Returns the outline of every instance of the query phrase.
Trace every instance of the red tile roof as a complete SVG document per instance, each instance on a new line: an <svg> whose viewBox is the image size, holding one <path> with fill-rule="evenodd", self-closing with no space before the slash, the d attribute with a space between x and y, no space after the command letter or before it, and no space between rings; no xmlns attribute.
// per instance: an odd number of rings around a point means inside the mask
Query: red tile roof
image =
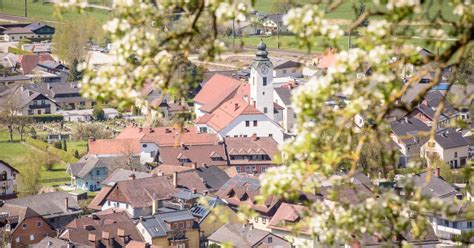
<svg viewBox="0 0 474 248"><path fill-rule="evenodd" d="M21 64L20 65L20 67L23 72L23 74L28 74L32 73L33 69L38 65L38 63L50 60L54 61L54 59L48 54L42 54L40 55L20 55L17 63Z"/></svg>
<svg viewBox="0 0 474 248"><path fill-rule="evenodd" d="M217 132L221 131L223 129L229 125L234 119L241 115L259 115L264 114L258 110L243 99L244 98L235 97L228 101L223 104L211 114L205 114L207 115L211 115L210 117L208 116L204 117L199 120L201 123L206 124ZM202 121L207 119L207 123Z"/></svg>
<svg viewBox="0 0 474 248"><path fill-rule="evenodd" d="M263 204L256 204L256 197L260 195L260 183L258 178L250 175L245 175L239 174L226 182L216 193L220 198L226 200L230 205L235 206L247 205L254 210L261 213L265 215L272 216L274 212L281 202L277 197L273 196L268 197Z"/></svg>
<svg viewBox="0 0 474 248"><path fill-rule="evenodd" d="M201 109L207 112L211 112L226 100L227 100L235 95L237 90L241 87L241 85L246 83L240 81L235 79L218 74L214 74L206 83L197 95L195 96L194 101L202 105ZM220 94L216 94L217 91Z"/></svg>
<svg viewBox="0 0 474 248"><path fill-rule="evenodd" d="M217 134L198 133L196 127L188 127L183 130L180 130L176 128L168 128L152 129L156 131L146 133L141 140L143 142L150 142L155 143L161 146L178 146L182 143L190 145L207 144L215 144L220 140Z"/></svg>
<svg viewBox="0 0 474 248"><path fill-rule="evenodd" d="M88 154L100 155L109 154L139 154L141 151L140 144L138 139L101 139L99 140L89 140L88 146L89 148Z"/></svg>
<svg viewBox="0 0 474 248"><path fill-rule="evenodd" d="M195 162L199 167L203 164L210 165L227 165L227 158L225 150L223 144L215 144L193 145L189 145L185 143L179 146L160 147L160 162L164 164L175 165L191 165ZM190 162L185 162L183 164L179 157L183 157L183 156L189 159ZM220 160L216 160L220 157Z"/></svg>
<svg viewBox="0 0 474 248"><path fill-rule="evenodd" d="M286 203L282 203L278 209L269 222L269 226L271 229L275 229L287 231L291 231L291 227L299 221L301 217L307 209L305 206Z"/></svg>

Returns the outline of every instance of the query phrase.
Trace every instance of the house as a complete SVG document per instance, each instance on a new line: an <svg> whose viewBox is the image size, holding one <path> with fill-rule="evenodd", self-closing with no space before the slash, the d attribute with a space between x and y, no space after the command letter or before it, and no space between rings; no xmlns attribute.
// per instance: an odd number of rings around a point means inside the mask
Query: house
<svg viewBox="0 0 474 248"><path fill-rule="evenodd" d="M56 113L59 106L54 100L42 94L35 91L30 90L26 87L19 86L21 87L13 87L6 89L4 97L0 97L0 109L4 106L10 106L11 108L16 110L16 114L21 115L31 115L52 114Z"/></svg>
<svg viewBox="0 0 474 248"><path fill-rule="evenodd" d="M401 167L405 167L412 159L420 158L420 150L422 146L426 143L429 137L429 131L432 129L423 122L416 118L409 118L407 117L402 119L393 121L390 123L392 130L391 137L398 147L400 152L399 163L397 164Z"/></svg>
<svg viewBox="0 0 474 248"><path fill-rule="evenodd" d="M289 33L288 29L283 23L283 19L284 13L273 13L265 16L260 20L263 26L265 35L266 34L273 35L280 33L278 34L285 34Z"/></svg>
<svg viewBox="0 0 474 248"><path fill-rule="evenodd" d="M16 178L19 173L18 171L6 162L2 160L0 160L0 184L1 186L0 199L6 199L15 198L16 196L16 191L17 183Z"/></svg>
<svg viewBox="0 0 474 248"><path fill-rule="evenodd" d="M51 39L55 31L55 28L45 24L39 23L33 23L29 24L18 25L17 27L9 27L3 31L4 39L6 41L18 41L22 39ZM6 25L1 25L4 26Z"/></svg>
<svg viewBox="0 0 474 248"><path fill-rule="evenodd" d="M276 121L276 116L282 115L278 112L282 109L274 104L273 64L268 57L265 44L260 42L256 56L251 66L249 82L243 82L217 74L212 77L204 86L194 99L195 103L196 125L202 133L215 133L222 137L247 137L251 136L255 133L258 137L265 137L272 136L279 144L283 142L284 136L284 130Z"/></svg>
<svg viewBox="0 0 474 248"><path fill-rule="evenodd" d="M289 241L293 247L317 247L319 243L316 239L313 238L310 231L301 227L297 236L294 231L298 223L304 216L305 211L309 211L305 206L292 204L288 203L282 203L278 209L275 214L271 219L269 225L272 234L282 237Z"/></svg>
<svg viewBox="0 0 474 248"><path fill-rule="evenodd" d="M21 49L27 51L28 51L34 54L43 54L45 53L50 54L51 52L51 43L33 43L31 44L22 44Z"/></svg>
<svg viewBox="0 0 474 248"><path fill-rule="evenodd" d="M67 171L71 178L71 185L75 186L78 189L93 191L100 190L102 183L111 173L120 168L128 168L140 171L146 171L146 168L141 165L140 162L139 157L135 156L130 157L123 155L104 157L99 157L96 155L86 155L77 162L68 165Z"/></svg>
<svg viewBox="0 0 474 248"><path fill-rule="evenodd" d="M228 162L223 142L217 142L213 144L195 144L197 145L181 143L179 146L170 146L160 147L158 157L158 162L161 164L184 166L198 165L199 166L226 166Z"/></svg>
<svg viewBox="0 0 474 248"><path fill-rule="evenodd" d="M203 198L206 202L206 204L197 203L190 208L191 213L195 218L200 228L200 234L201 240L204 240L222 226L227 223L239 223L243 224L239 217L237 213L228 206L227 203L218 197L207 196ZM223 217L223 219L219 219L219 216Z"/></svg>
<svg viewBox="0 0 474 248"><path fill-rule="evenodd" d="M60 229L72 220L81 214L82 210L78 202L74 196L66 192L57 191L59 192L53 192L34 195L26 197L13 199L6 201L9 205L13 205L31 208L34 211L45 219L52 227L56 229Z"/></svg>
<svg viewBox="0 0 474 248"><path fill-rule="evenodd" d="M115 183L105 194L102 189L96 197L103 197L99 204L100 204L102 210L106 210L112 208L117 208L127 210L130 215L134 218L150 215L153 213L153 209L152 205L170 199L172 194L179 192L177 181L177 177L161 176L156 176L147 178L126 180Z"/></svg>
<svg viewBox="0 0 474 248"><path fill-rule="evenodd" d="M449 211L455 215L449 217L434 213L427 213L429 221L432 227L434 232L439 239L446 241L453 240L460 237L460 235L465 233L474 232L474 217L469 213L473 211L469 209L469 202L463 202L463 194L452 185L444 180L440 175L440 169L438 168L433 171L429 170L420 174L416 174L411 177L414 187L421 188L421 194L428 196L432 198L438 199L451 205L451 209ZM472 243L474 240L470 239ZM427 180L429 176L430 180Z"/></svg>
<svg viewBox="0 0 474 248"><path fill-rule="evenodd" d="M258 178L250 175L245 175L239 174L228 181L214 194L219 197L219 198L225 200L232 209L237 210L241 205L245 205L249 207L257 213L257 216L248 220L255 228L269 231L268 224L270 220L282 202L275 196L268 197L262 204L256 202L256 198L259 194L260 184Z"/></svg>
<svg viewBox="0 0 474 248"><path fill-rule="evenodd" d="M50 237L45 237L38 243L27 246L30 248L42 248L46 247L57 248L81 248L81 246L77 244L74 244L70 242L58 238Z"/></svg>
<svg viewBox="0 0 474 248"><path fill-rule="evenodd" d="M274 78L287 77L291 77L300 78L304 75L302 75L303 69L303 65L302 63L291 60L282 59L278 58L272 58L271 60L273 64L273 76Z"/></svg>
<svg viewBox="0 0 474 248"><path fill-rule="evenodd" d="M87 247L124 248L133 240L141 242L143 240L130 217L126 211L113 211L98 212L88 216L83 216L72 221L66 226L66 230L60 234L60 238L67 241Z"/></svg>
<svg viewBox="0 0 474 248"><path fill-rule="evenodd" d="M444 98L443 94L439 91L430 91L425 95L424 99L413 111L409 113L408 117L415 117L419 119L432 128L436 112L438 107L443 100L444 104L442 112L435 125L436 128L439 129L445 128L449 124L451 120L458 118L459 114L457 110Z"/></svg>
<svg viewBox="0 0 474 248"><path fill-rule="evenodd" d="M286 240L278 236L267 231L261 230L255 228L250 224L245 225L233 223L227 223L212 234L208 239L210 244L220 245L229 244L233 247L272 247L279 248L292 247L290 243Z"/></svg>
<svg viewBox="0 0 474 248"><path fill-rule="evenodd" d="M40 242L45 237L55 237L56 233L53 227L39 214L27 206L21 206L9 204L2 201L0 201L0 211L2 215L0 218L0 224L2 237L7 237L7 244L13 248L22 247Z"/></svg>
<svg viewBox="0 0 474 248"><path fill-rule="evenodd" d="M422 156L429 161L435 156L451 166L451 168L459 168L463 167L467 164L469 156L469 141L461 135L462 134L451 128L450 128L440 131L435 135L434 140L431 140L422 146L421 151Z"/></svg>
<svg viewBox="0 0 474 248"><path fill-rule="evenodd" d="M266 171L266 169L275 165L273 161L275 157L279 154L278 145L274 139L270 137L258 137L254 135L251 137L228 137L224 138L226 149L229 159L229 165L235 167L238 173L262 173Z"/></svg>
<svg viewBox="0 0 474 248"><path fill-rule="evenodd" d="M61 109L66 110L75 110L90 109L88 112L91 117L92 115L92 109L95 104L92 100L82 97L80 92L80 88L77 83L73 82L69 82L65 83L46 83L25 85L24 87L29 89L29 90L38 92L52 99L59 105ZM113 116L107 116L112 113L107 113L106 109L104 109L104 113L105 112L107 117L115 117ZM115 115L117 115L117 111L115 109ZM76 113L80 113L79 111Z"/></svg>
<svg viewBox="0 0 474 248"><path fill-rule="evenodd" d="M10 75L6 76L1 76L0 79L0 85L6 86L14 84L25 84L33 82L31 81L33 80L29 77L21 75Z"/></svg>
<svg viewBox="0 0 474 248"><path fill-rule="evenodd" d="M181 211L176 211L154 214L156 215L145 216L141 217L136 225L141 234L146 242L161 247L200 247L199 225L195 222L194 217L189 210L179 210Z"/></svg>
<svg viewBox="0 0 474 248"><path fill-rule="evenodd" d="M129 180L133 178L134 179L138 179L151 177L154 175L146 172L135 171L129 170L123 168L119 168L114 170L113 171L113 172L108 175L107 178L102 181L103 186L104 185L113 185L118 182L123 181Z"/></svg>
<svg viewBox="0 0 474 248"><path fill-rule="evenodd" d="M281 113L281 117L276 120L280 126L284 128L287 133L294 133L296 126L296 114L292 106L291 101L291 97L293 89L293 85L288 85L287 87L283 87L285 86L275 88L274 100L275 104L282 107Z"/></svg>

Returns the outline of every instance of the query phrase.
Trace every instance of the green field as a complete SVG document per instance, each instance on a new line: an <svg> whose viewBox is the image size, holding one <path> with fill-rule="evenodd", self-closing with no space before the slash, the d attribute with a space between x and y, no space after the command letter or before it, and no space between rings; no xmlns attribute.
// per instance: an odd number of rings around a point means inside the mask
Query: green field
<svg viewBox="0 0 474 248"><path fill-rule="evenodd" d="M3 130L0 133L0 159L8 163L18 170L22 173L27 172L29 166L33 166L30 163L40 154L44 154L44 152L24 143L19 142L19 136L14 134L14 142L9 142L9 134ZM62 160L60 162L54 165L52 169L48 171L43 169L42 168L41 176L42 186L50 186L63 184L69 181L69 176L66 172L66 165Z"/></svg>
<svg viewBox="0 0 474 248"><path fill-rule="evenodd" d="M40 1L34 2L34 0L27 0L28 4L27 13L28 11L28 17L36 20L58 22L62 22L55 13L55 9L53 4L44 4ZM80 17L82 15L88 18L94 18L100 22L105 22L109 18L109 14L107 11L95 9L89 9L82 14L72 10L64 14L63 14L62 18L67 19L72 19ZM20 16L24 16L24 0L0 0L0 13ZM103 1L91 1L91 3L99 4Z"/></svg>

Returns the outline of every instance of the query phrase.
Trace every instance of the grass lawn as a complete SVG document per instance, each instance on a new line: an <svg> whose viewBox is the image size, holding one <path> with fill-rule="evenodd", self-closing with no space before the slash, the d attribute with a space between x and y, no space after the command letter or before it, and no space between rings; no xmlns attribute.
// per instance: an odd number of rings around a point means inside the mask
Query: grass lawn
<svg viewBox="0 0 474 248"><path fill-rule="evenodd" d="M28 0L28 17L35 20L52 21L60 21L54 13L54 4L42 4L42 1L34 2L34 0ZM24 16L24 0L0 0L0 13L20 16ZM90 9L81 15L92 18L94 18L102 23L106 21L109 17L109 13L106 11L95 9ZM69 11L62 16L66 19L72 19L77 18L82 14L75 11ZM91 3L95 2L99 3L100 1L91 1Z"/></svg>
<svg viewBox="0 0 474 248"><path fill-rule="evenodd" d="M0 160L3 160L11 165L22 173L28 172L28 163L34 162L34 157L44 152L36 149L24 143L19 143L19 135L14 135L15 142L9 142L9 134L4 131L0 131ZM44 186L49 186L61 184L65 183L70 181L69 176L66 172L66 164L62 161L58 162L60 163L54 165L52 169L48 171L42 169L41 176L41 184Z"/></svg>
<svg viewBox="0 0 474 248"><path fill-rule="evenodd" d="M268 48L278 48L277 45L278 40L276 36L264 37L250 36L248 37L236 38L236 45L240 45L242 41L244 46L256 47L259 43L261 39L265 42ZM280 39L280 49L301 51L307 52L307 48L300 48L298 44L296 36L284 35L286 36L280 36L279 41ZM342 47L347 48L348 44L348 39L346 35L338 42ZM325 47L320 44L312 48L311 52L321 52L325 50ZM230 39L224 39L230 48L232 40ZM317 38L314 42L318 42Z"/></svg>
<svg viewBox="0 0 474 248"><path fill-rule="evenodd" d="M82 140L80 141L68 141L67 144L68 152L74 155L75 151L77 150L81 156L87 152L87 141L82 141Z"/></svg>

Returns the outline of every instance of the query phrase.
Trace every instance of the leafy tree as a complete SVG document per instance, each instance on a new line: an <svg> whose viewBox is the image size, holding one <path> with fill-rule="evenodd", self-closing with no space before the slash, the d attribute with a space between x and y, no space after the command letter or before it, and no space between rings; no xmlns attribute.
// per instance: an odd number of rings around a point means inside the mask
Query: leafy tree
<svg viewBox="0 0 474 248"><path fill-rule="evenodd" d="M73 19L69 18L56 27L55 33L52 39L52 47L53 53L57 55L61 61L62 61L73 70L74 63L85 60L87 55L88 47L88 43L100 29L96 27L99 25L94 18L75 18Z"/></svg>
<svg viewBox="0 0 474 248"><path fill-rule="evenodd" d="M107 118L105 118L105 113L102 106L99 105L95 105L93 109L93 113L92 113L95 120L98 121L103 121Z"/></svg>
<svg viewBox="0 0 474 248"><path fill-rule="evenodd" d="M74 127L72 133L72 139L75 140L87 140L92 137L99 139L107 139L112 137L112 131L106 128L104 125L96 123L80 123L75 126Z"/></svg>
<svg viewBox="0 0 474 248"><path fill-rule="evenodd" d="M69 76L69 80L72 81L77 81L82 79L83 73L83 72L78 70L77 68L79 64L79 60L78 59L74 59L72 64L70 68Z"/></svg>
<svg viewBox="0 0 474 248"><path fill-rule="evenodd" d="M40 183L41 165L36 154L35 155L31 155L27 158L25 162L26 166L22 167L25 169L20 170L18 177L18 193L20 197L30 196L38 193L41 188Z"/></svg>
<svg viewBox="0 0 474 248"><path fill-rule="evenodd" d="M63 139L63 143L62 148L64 151L67 151L67 140L65 139Z"/></svg>
<svg viewBox="0 0 474 248"><path fill-rule="evenodd" d="M365 144L373 140L387 145L390 140L390 128L384 118L393 110L399 108L409 111L420 102L427 91L421 91L410 104L401 106L401 98L411 86L420 82L417 76L405 81L401 78L403 65L410 63L420 68L419 73L427 73L425 65L433 65L434 76L428 86L432 88L441 80L441 72L450 66L455 68L459 67L467 49L474 39L472 24L474 17L473 6L470 1L450 0L455 18L446 15L442 9L435 10L430 6L440 1L411 1L386 0L377 2L358 13L356 7L353 12L361 17L351 23L348 32L357 27L366 17L369 21L368 26L359 28L359 36L353 38L354 49L341 46L340 41L345 33L342 27L327 20L326 13L335 11L347 1L324 1L326 9L321 9L319 4L310 3L289 9L283 22L295 36L299 47L310 51L321 46L336 48L339 53L335 56L334 66L323 73L312 78L293 94L293 105L297 114L296 137L286 142L282 147L281 166L269 169L261 178L261 199L278 196L287 200L297 200L302 192L312 194L323 186L321 182L328 182L335 186L329 189L331 204L319 201L305 203L309 210L301 216L301 221L318 240L328 246L334 246L338 243L349 243L359 247L368 234L373 235L387 246L408 231L416 238L423 236L427 227L426 212L451 216L448 204L423 194L410 181L400 186L405 194L401 195L391 190L361 199L361 203L339 201L338 185L352 185L352 176L360 167ZM119 106L128 106L133 104L146 82L151 82L154 87L179 98L186 96L190 88L185 74L181 73L186 60L193 54L197 54L202 62L212 61L225 50L218 38L218 24L242 18L252 9L252 1L215 0L217 1L116 1L115 18L104 26L115 44L119 44L119 48L114 51L119 62L96 69L89 65L83 79L85 96L98 100L112 101ZM373 121L367 132L361 135L352 129L354 117L362 113ZM427 37L418 44L440 53L426 58L419 55L419 50L404 37L421 36ZM340 108L329 107L326 102L341 92L347 97L345 106ZM389 168L395 161L381 156L377 160L382 168ZM387 178L393 170L385 170L380 173L379 178ZM442 25L447 21L451 22L449 33L444 30ZM169 15L177 9L183 10L185 15ZM365 74L365 65L370 65L370 73ZM472 101L474 97L471 93L468 100ZM413 23L424 23L420 25L406 25ZM457 40L447 42L449 37Z"/></svg>

